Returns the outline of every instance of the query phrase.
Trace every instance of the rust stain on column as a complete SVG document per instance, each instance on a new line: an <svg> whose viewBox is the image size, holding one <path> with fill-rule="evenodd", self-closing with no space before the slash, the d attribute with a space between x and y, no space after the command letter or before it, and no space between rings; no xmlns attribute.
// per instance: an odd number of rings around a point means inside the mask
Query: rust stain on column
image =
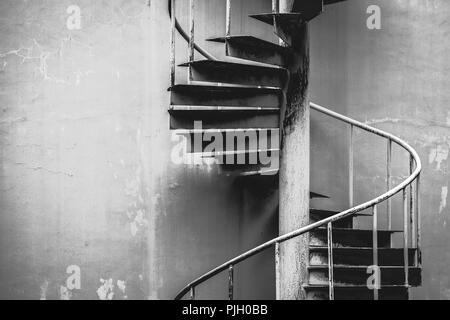
<svg viewBox="0 0 450 320"><path fill-rule="evenodd" d="M293 40L293 46L297 52L298 60L291 69L291 78L286 93L286 104L282 112L281 127L280 196L279 227L280 234L284 234L309 224L309 171L310 145L309 126L310 116L308 96L309 62L309 46L308 25L302 25ZM280 291L279 299L288 300L305 299L305 295L301 285L306 283L307 277L308 244L309 236L305 235L281 245L280 250L280 271L278 287ZM292 5L292 1L280 1L280 12L290 12Z"/></svg>

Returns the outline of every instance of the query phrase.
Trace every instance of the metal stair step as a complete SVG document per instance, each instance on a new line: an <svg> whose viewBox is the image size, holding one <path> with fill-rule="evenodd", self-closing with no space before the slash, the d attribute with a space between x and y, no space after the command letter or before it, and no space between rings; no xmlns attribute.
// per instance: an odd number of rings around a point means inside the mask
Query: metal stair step
<svg viewBox="0 0 450 320"><path fill-rule="evenodd" d="M300 28L308 21L302 13L265 13L263 14L256 14L250 15L250 17L259 21L270 25L275 27L274 31L276 35L280 37L284 42L291 46L296 42L292 42L292 35L297 34Z"/></svg>
<svg viewBox="0 0 450 320"><path fill-rule="evenodd" d="M276 107L281 107L284 95L282 90L275 88L248 86L230 86L208 85L186 84L179 84L168 89L171 91L171 105L220 106Z"/></svg>
<svg viewBox="0 0 450 320"><path fill-rule="evenodd" d="M310 199L320 198L323 199L329 199L329 197L325 195L313 192L310 192Z"/></svg>
<svg viewBox="0 0 450 320"><path fill-rule="evenodd" d="M368 272L368 266L339 266L335 265L333 268L334 283L341 285L366 285L369 278L372 274L372 272ZM405 275L403 267L393 266L380 266L380 277L381 285L404 285L405 281L404 276ZM328 266L308 266L308 271L309 285L328 285ZM409 286L420 286L421 282L421 269L416 267L409 267L408 272Z"/></svg>
<svg viewBox="0 0 450 320"><path fill-rule="evenodd" d="M333 248L333 263L336 265L344 265L365 266L373 264L373 250L371 247L363 248L356 248L349 247L345 248ZM404 258L403 256L404 252L403 248L378 248L378 265L383 266L404 266ZM328 266L328 247L310 247L309 254L309 262L311 266ZM413 267L416 249L408 249L409 259L409 265Z"/></svg>
<svg viewBox="0 0 450 320"><path fill-rule="evenodd" d="M265 63L265 64L276 65L288 68L298 63L298 58L292 49L278 45L274 43L251 36L225 36L227 37L210 38L208 41L218 42L226 44L226 52L227 56L248 60Z"/></svg>
<svg viewBox="0 0 450 320"><path fill-rule="evenodd" d="M370 289L365 285L360 286L344 286L334 285L334 300L373 300L374 296L374 291ZM378 291L379 299L382 300L408 300L408 288L401 285L399 286L381 286ZM329 289L328 285L305 285L303 287L306 292L307 300L329 300Z"/></svg>
<svg viewBox="0 0 450 320"><path fill-rule="evenodd" d="M325 210L315 209L311 208L313 209L310 209L310 222L317 222L322 220L339 213L339 212ZM353 226L353 217L345 217L347 218L340 219L340 220L333 223L334 226L340 228L352 228Z"/></svg>
<svg viewBox="0 0 450 320"><path fill-rule="evenodd" d="M372 230L351 229L339 228L333 228L333 240L334 246L339 247L372 247ZM310 246L317 246L315 247L327 246L327 228L319 228L310 232ZM391 235L401 231L396 231L378 230L378 247L383 248L390 247L391 239Z"/></svg>
<svg viewBox="0 0 450 320"><path fill-rule="evenodd" d="M170 106L169 113L171 114L170 125L171 130L182 129L194 129L194 121L202 121L202 127L205 129L223 129L264 127L267 128L278 128L280 119L279 108L240 107L224 107L202 106Z"/></svg>
<svg viewBox="0 0 450 320"><path fill-rule="evenodd" d="M268 128L278 128L280 121L280 108L239 107L224 107L202 106L170 106L169 111L171 116L170 121L170 129L174 130L181 129L194 129L194 121L202 121L202 127L205 129L224 129L249 128L261 127Z"/></svg>
<svg viewBox="0 0 450 320"><path fill-rule="evenodd" d="M186 67L191 67L194 82L195 81L212 82L258 86L262 86L284 88L287 83L289 75L286 69L278 67L269 67L238 63L213 60L200 60L182 64L179 66Z"/></svg>
<svg viewBox="0 0 450 320"><path fill-rule="evenodd" d="M328 5L337 3L346 1L348 0L322 0L324 1L324 5Z"/></svg>
<svg viewBox="0 0 450 320"><path fill-rule="evenodd" d="M235 129L203 129L199 130L193 129L186 129L174 131L176 135L184 136L186 139L186 153L201 153L216 139L221 140L223 143L224 151L232 151L259 150L278 149L279 147L279 129L267 128L239 128ZM273 142L277 144L272 146Z"/></svg>

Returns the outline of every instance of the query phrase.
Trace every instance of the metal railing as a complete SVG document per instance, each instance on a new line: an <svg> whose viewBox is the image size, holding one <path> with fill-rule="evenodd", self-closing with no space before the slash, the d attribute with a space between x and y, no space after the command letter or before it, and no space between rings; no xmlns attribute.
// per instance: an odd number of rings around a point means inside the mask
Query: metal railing
<svg viewBox="0 0 450 320"><path fill-rule="evenodd" d="M403 220L403 240L404 284L405 288L409 288L409 239L411 235L411 248L416 249L414 265L421 266L420 245L421 236L420 223L420 175L422 168L421 161L416 151L403 140L393 135L330 110L314 103L310 103L311 109L347 124L349 129L349 169L348 173L349 185L349 209L266 242L216 267L185 286L174 299L179 300L190 294L190 298L195 299L197 287L220 273L228 270L228 298L233 301L234 295L234 270L236 265L245 260L271 248L275 249L275 268L277 283L279 278L280 250L280 244L322 227L326 227L327 233L329 292L329 298L334 299L333 223L345 218L352 216L369 209L372 213L373 266L378 267L378 207L386 201L388 229L392 230L392 198L402 192ZM371 200L354 207L354 136L355 128L371 133L386 139L387 145L387 159L386 163L387 173L387 192ZM175 84L175 39L177 30L189 44L189 59L193 62L195 49L207 59L216 60L213 56L194 42L194 0L190 0L191 19L190 28L190 36L186 34L179 24L175 16L175 0L169 0L169 11L171 15L171 59L172 71L171 82ZM409 155L409 175L403 182L392 188L392 153L393 143L407 151ZM226 33L230 31L231 11L230 0L226 0ZM374 290L374 299L378 299L378 286ZM276 12L278 1L274 0L273 10ZM277 298L280 297L280 289L277 285ZM188 80L192 79L190 70Z"/></svg>

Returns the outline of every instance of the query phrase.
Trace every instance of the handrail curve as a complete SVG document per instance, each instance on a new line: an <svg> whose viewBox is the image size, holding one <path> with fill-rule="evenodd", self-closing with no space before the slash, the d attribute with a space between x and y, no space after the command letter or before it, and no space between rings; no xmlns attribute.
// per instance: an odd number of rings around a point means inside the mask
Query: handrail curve
<svg viewBox="0 0 450 320"><path fill-rule="evenodd" d="M414 172L409 177L392 189L376 198L327 218L273 239L254 248L224 263L201 276L184 287L176 296L174 300L181 300L191 289L196 287L218 274L239 263L255 255L272 247L276 244L279 244L302 235L313 230L326 225L331 222L335 222L342 219L353 215L370 208L394 196L409 186L420 175L422 168L421 160L416 151L407 143L403 140L391 134L376 128L367 125L360 122L337 113L314 103L310 103L311 108L319 112L352 125L366 131L383 137L391 140L408 151L413 158L416 164Z"/></svg>
<svg viewBox="0 0 450 320"><path fill-rule="evenodd" d="M176 296L174 300L180 300L190 292L203 283L212 278L216 275L233 267L243 261L258 254L263 251L314 230L358 213L373 207L393 197L410 186L414 181L419 179L422 170L422 166L420 158L417 152L405 141L394 135L340 114L311 102L309 107L318 112L368 132L385 138L406 150L415 164L414 171L402 182L385 193L373 199L317 222L308 225L268 241L220 265L199 277L185 286ZM198 44L194 43L194 48L201 54L208 59L213 60L218 60ZM191 39L174 17L176 29L188 43ZM168 0L169 6L169 16L171 11L171 0Z"/></svg>

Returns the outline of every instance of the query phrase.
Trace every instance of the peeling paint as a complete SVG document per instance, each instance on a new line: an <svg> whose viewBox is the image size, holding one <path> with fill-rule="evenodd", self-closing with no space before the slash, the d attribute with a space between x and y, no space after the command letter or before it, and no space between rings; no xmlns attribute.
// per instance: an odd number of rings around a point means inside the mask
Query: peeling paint
<svg viewBox="0 0 450 320"><path fill-rule="evenodd" d="M47 293L49 285L49 281L47 280L46 280L41 284L40 289L40 300L47 300Z"/></svg>
<svg viewBox="0 0 450 320"><path fill-rule="evenodd" d="M128 297L126 294L126 282L121 280L118 280L117 282L117 286L120 291L122 292L124 300L125 299L129 298Z"/></svg>
<svg viewBox="0 0 450 320"><path fill-rule="evenodd" d="M442 161L443 162L447 160L449 155L449 146L447 145L439 145L435 148L430 149L429 160L429 164L431 164L436 161L436 170L441 170Z"/></svg>
<svg viewBox="0 0 450 320"><path fill-rule="evenodd" d="M68 288L64 286L60 286L60 300L71 300L72 296L72 293Z"/></svg>
<svg viewBox="0 0 450 320"><path fill-rule="evenodd" d="M447 186L443 186L441 190L441 198L439 210L439 214L441 214L446 207L447 206L448 188Z"/></svg>
<svg viewBox="0 0 450 320"><path fill-rule="evenodd" d="M97 294L100 300L112 300L114 297L114 286L113 279L106 280L102 279L100 279L100 281L102 284L97 290Z"/></svg>

